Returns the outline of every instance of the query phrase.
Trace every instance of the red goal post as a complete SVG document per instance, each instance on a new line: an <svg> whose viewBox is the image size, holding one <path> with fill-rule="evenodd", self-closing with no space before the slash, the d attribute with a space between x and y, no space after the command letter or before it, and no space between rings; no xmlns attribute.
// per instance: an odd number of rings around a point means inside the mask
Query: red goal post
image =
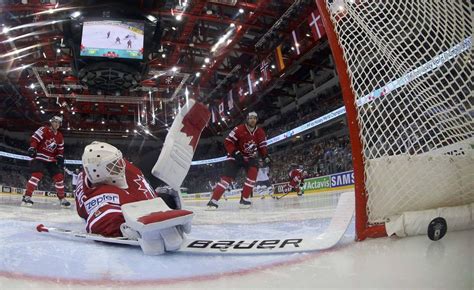
<svg viewBox="0 0 474 290"><path fill-rule="evenodd" d="M326 32L338 74L346 110L352 148L355 180L356 208L356 239L374 238L396 233L401 235L424 232L426 220L435 215L448 215L453 229L472 228L474 196L473 134L472 81L472 65L470 57L472 22L470 18L472 7L471 1L386 1L364 0L316 0Z"/></svg>

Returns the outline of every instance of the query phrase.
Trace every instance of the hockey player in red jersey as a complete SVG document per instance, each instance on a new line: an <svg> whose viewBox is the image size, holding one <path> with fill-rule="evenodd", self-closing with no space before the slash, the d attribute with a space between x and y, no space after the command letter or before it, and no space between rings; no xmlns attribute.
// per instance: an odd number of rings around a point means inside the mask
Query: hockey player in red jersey
<svg viewBox="0 0 474 290"><path fill-rule="evenodd" d="M78 214L86 223L86 232L109 237L123 237L137 240L145 253L150 254L160 254L166 251L173 251L179 249L184 239L184 233L189 233L191 227L192 211L183 210L180 196L177 190L182 182L191 163L193 154L202 130L206 125L210 115L207 107L201 104L193 105L195 101L190 101L192 109L181 111L176 117L161 151L159 158L152 171L153 178L157 177L174 187L153 188L140 169L125 159L119 149L107 143L95 141L85 147L82 160L84 170L79 175L79 182L75 191L76 207ZM180 162L174 161L173 157L178 157Z"/></svg>
<svg viewBox="0 0 474 290"><path fill-rule="evenodd" d="M298 196L303 196L304 192L302 188L304 184L304 178L306 178L307 174L307 172L303 170L303 166L292 165L292 169L289 173L290 181L289 179L289 184L286 189L286 193L291 191L295 191L296 192Z"/></svg>
<svg viewBox="0 0 474 290"><path fill-rule="evenodd" d="M247 117L246 123L238 126L233 129L225 140L224 145L228 155L223 174L213 192L211 199L207 204L208 210L214 210L218 208L218 201L226 189L235 178L241 168L245 169L247 174L241 195L240 208L249 208L251 205L250 197L256 180L258 169L258 153L267 165L271 162L268 154L266 136L264 130L257 126L258 116L256 112L250 112Z"/></svg>
<svg viewBox="0 0 474 290"><path fill-rule="evenodd" d="M33 191L37 188L38 184L42 178L45 171L47 171L51 176L55 183L56 192L62 207L70 207L70 202L65 199L64 184L64 175L63 171L64 161L64 140L62 134L58 130L62 122L62 118L58 116L55 116L50 119L50 126L42 126L32 135L28 154L33 160L31 161L32 175L28 181L26 187L26 191L22 201L22 206L32 206L33 202L31 198Z"/></svg>

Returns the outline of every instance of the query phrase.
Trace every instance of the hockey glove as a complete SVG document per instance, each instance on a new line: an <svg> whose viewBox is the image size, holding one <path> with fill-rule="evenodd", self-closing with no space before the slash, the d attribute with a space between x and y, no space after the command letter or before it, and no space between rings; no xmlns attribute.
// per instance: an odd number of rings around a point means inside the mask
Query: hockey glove
<svg viewBox="0 0 474 290"><path fill-rule="evenodd" d="M265 164L265 165L270 166L270 165L272 161L269 156L268 154L263 160Z"/></svg>
<svg viewBox="0 0 474 290"><path fill-rule="evenodd" d="M176 210L178 209L182 209L182 202L181 197L179 192L175 190L170 187L158 187L154 190L158 195L160 197L164 200L168 207L169 207Z"/></svg>
<svg viewBox="0 0 474 290"><path fill-rule="evenodd" d="M244 162L244 158L240 152L239 151L235 151L231 156L234 158L237 163L242 163Z"/></svg>
<svg viewBox="0 0 474 290"><path fill-rule="evenodd" d="M64 157L60 155L56 156L56 163L59 167L63 167L64 165Z"/></svg>
<svg viewBox="0 0 474 290"><path fill-rule="evenodd" d="M37 152L36 148L32 147L31 146L28 150L28 156L32 158L35 158L37 153Z"/></svg>

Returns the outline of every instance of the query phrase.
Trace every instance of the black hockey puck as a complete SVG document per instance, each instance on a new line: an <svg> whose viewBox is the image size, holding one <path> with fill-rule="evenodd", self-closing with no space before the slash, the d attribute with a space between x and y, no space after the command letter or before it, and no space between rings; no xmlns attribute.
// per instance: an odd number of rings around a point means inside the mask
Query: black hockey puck
<svg viewBox="0 0 474 290"><path fill-rule="evenodd" d="M435 241L439 240L444 237L447 231L447 224L445 219L441 217L440 217L433 219L429 224L427 232L429 239Z"/></svg>

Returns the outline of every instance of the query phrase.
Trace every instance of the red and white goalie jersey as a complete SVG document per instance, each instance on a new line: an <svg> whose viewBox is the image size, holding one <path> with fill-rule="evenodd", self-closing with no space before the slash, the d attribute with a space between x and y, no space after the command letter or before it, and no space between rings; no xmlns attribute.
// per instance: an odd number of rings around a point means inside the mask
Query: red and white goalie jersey
<svg viewBox="0 0 474 290"><path fill-rule="evenodd" d="M37 152L35 159L48 162L56 162L56 156L62 156L63 158L64 150L64 139L62 133L58 131L55 134L49 126L43 126L38 129L35 132L31 137L30 146L36 148Z"/></svg>
<svg viewBox="0 0 474 290"><path fill-rule="evenodd" d="M76 208L79 216L86 220L86 232L99 234L112 237L121 236L120 225L125 222L121 209L121 205L134 202L156 198L157 194L145 178L141 170L126 160L122 159L126 164L125 170L126 180L128 187L127 189L122 189L116 186L104 184L93 187L87 179L85 173L81 172L78 177L79 181L75 190Z"/></svg>
<svg viewBox="0 0 474 290"><path fill-rule="evenodd" d="M244 157L251 158L256 158L258 152L262 158L268 155L266 135L263 129L257 126L252 130L245 124L241 124L233 129L223 143L228 154L231 155L238 150Z"/></svg>

